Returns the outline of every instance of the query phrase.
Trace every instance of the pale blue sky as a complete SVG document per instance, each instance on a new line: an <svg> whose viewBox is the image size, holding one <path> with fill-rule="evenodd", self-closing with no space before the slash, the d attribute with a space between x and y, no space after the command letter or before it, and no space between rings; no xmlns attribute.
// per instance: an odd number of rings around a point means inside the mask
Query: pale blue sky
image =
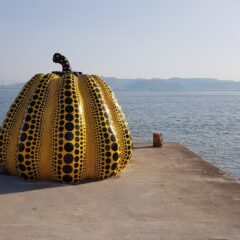
<svg viewBox="0 0 240 240"><path fill-rule="evenodd" d="M0 63L1 67L0 76L0 83L22 82L28 80L34 74L40 72L46 73L61 68L52 62L52 56L55 51L60 52L67 56L74 70L106 76L124 77L133 78L138 77L149 78L158 77L163 78L176 77L212 77L224 79L240 80L240 0L84 0L5 0L0 0Z"/></svg>

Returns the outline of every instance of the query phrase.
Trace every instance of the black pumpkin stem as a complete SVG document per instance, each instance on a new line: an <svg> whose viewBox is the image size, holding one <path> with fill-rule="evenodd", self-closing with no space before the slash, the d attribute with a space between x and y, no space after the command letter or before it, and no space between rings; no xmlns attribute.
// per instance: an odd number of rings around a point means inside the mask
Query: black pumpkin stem
<svg viewBox="0 0 240 240"><path fill-rule="evenodd" d="M53 56L53 62L58 63L62 65L62 72L65 73L72 72L72 70L69 62L66 57L65 57L59 53L55 53Z"/></svg>

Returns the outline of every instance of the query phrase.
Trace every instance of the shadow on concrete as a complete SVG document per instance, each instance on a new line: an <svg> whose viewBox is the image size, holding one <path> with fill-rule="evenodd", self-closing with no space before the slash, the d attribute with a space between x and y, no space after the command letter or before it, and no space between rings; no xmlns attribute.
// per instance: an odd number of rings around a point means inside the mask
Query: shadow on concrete
<svg viewBox="0 0 240 240"><path fill-rule="evenodd" d="M14 193L31 191L43 189L47 188L51 188L64 187L80 185L89 183L93 182L97 182L96 181L92 180L87 180L83 182L76 184L66 184L58 182L50 181L29 181L25 180L20 177L16 176L8 175L0 171L0 195L3 194L7 194Z"/></svg>
<svg viewBox="0 0 240 240"><path fill-rule="evenodd" d="M57 182L37 181L27 181L19 177L15 176L8 175L4 175L0 174L0 194L7 194L21 192L37 190L47 188L52 188L65 186L67 185L63 184Z"/></svg>

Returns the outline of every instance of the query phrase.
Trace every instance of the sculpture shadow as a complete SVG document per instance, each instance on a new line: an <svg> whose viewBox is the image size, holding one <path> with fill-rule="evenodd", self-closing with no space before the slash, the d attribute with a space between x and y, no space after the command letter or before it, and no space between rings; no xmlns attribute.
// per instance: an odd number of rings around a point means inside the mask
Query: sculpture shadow
<svg viewBox="0 0 240 240"><path fill-rule="evenodd" d="M49 188L66 187L70 186L74 186L88 183L92 182L96 182L94 180L86 181L83 182L78 184L66 184L58 182L50 181L29 181L25 180L20 177L16 176L8 175L0 171L0 195L14 193L31 191Z"/></svg>

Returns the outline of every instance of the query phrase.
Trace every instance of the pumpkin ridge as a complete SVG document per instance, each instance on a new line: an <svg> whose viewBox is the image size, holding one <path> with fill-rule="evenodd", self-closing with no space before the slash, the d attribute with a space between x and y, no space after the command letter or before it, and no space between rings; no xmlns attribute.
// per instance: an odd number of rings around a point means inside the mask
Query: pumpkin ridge
<svg viewBox="0 0 240 240"><path fill-rule="evenodd" d="M41 134L41 150L39 155L39 159L40 179L57 180L56 178L52 173L52 161L50 161L52 158L52 154L53 142L52 137L53 133L54 117L54 112L56 111L57 105L57 92L59 91L60 85L60 81L61 83L59 76L55 75L53 75L53 77L50 83L48 90L48 95L43 113L42 122L43 130Z"/></svg>
<svg viewBox="0 0 240 240"><path fill-rule="evenodd" d="M84 75L86 85L88 89L90 100L89 98L90 105L92 109L92 117L94 125L93 128L95 130L93 134L95 134L97 141L96 167L96 171L97 173L96 177L99 179L104 179L116 175L120 159L119 141L117 137L112 119L107 105L103 96L101 88L97 82L95 78L89 75ZM112 145L116 146L115 148L111 148Z"/></svg>
<svg viewBox="0 0 240 240"><path fill-rule="evenodd" d="M83 180L86 179L87 157L86 159L87 143L87 132L86 115L83 102L83 98L79 90L79 85L78 76L77 78L74 74L74 89L76 90L76 94L75 107L77 107L76 103L77 104L78 104L79 113L79 117L77 118L76 116L75 122L79 124L80 128L79 130L80 132L79 140L80 144L79 148L78 146L80 153L79 157L80 159L80 164L83 167L79 168L79 180ZM77 140L77 135L76 138Z"/></svg>
<svg viewBox="0 0 240 240"><path fill-rule="evenodd" d="M46 74L40 81L33 94L28 106L26 114L22 124L22 128L20 132L18 147L17 152L17 170L19 175L26 179L35 180L39 180L40 176L39 162L40 148L41 143L42 139L41 136L42 120L44 111L43 111L46 105L48 94L48 90L52 79L56 76L52 74Z"/></svg>
<svg viewBox="0 0 240 240"><path fill-rule="evenodd" d="M112 114L112 117L115 123L116 128L118 137L120 142L121 152L121 163L119 169L119 170L123 170L128 163L131 157L132 153L132 140L130 135L130 131L128 128L128 124L126 120L125 116L122 112L121 108L111 89L106 83L103 79L95 75L93 75L93 76L101 87L103 93L106 101Z"/></svg>
<svg viewBox="0 0 240 240"><path fill-rule="evenodd" d="M53 142L54 142L53 157L53 166L52 164L53 173L57 176L58 180L68 183L76 183L83 179L84 179L86 164L86 155L85 151L86 147L86 125L85 123L84 112L82 108L82 101L81 97L77 92L77 77L70 73L66 73L61 78L61 84L59 92L58 97L57 109L55 115L55 120Z"/></svg>
<svg viewBox="0 0 240 240"><path fill-rule="evenodd" d="M96 157L97 147L96 149L97 143L97 137L94 131L94 120L92 117L92 110L91 103L86 99L90 99L90 95L87 80L84 75L80 75L79 77L78 75L77 89L82 98L83 100L84 98L83 105L83 112L85 113L84 118L85 116L86 132L86 159L88 159L86 166L85 178L96 178L96 173L97 175L96 168Z"/></svg>
<svg viewBox="0 0 240 240"><path fill-rule="evenodd" d="M34 89L34 87L38 81L43 75L44 74L37 74L29 80L24 86L16 98L13 104L11 105L9 110L2 125L1 131L0 134L0 168L6 169L11 172L15 173L16 166L15 161L16 161L14 156L13 160L8 158L9 153L10 141L13 139L10 137L12 134L17 135L15 134L17 133L12 130L15 129L17 119L16 118L19 112L23 106L24 105L28 102L29 96ZM15 162L12 164L8 162L12 162L13 161ZM8 166L10 165L15 165L13 166ZM15 153L15 149L13 152ZM12 153L11 150L10 153Z"/></svg>

